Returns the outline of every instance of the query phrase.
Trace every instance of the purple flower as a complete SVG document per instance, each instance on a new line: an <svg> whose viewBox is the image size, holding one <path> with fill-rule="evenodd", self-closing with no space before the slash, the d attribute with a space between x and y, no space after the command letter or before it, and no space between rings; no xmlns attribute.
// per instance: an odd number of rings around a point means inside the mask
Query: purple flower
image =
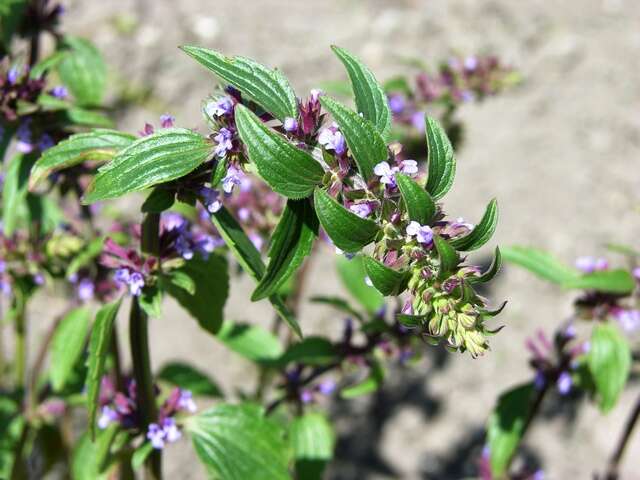
<svg viewBox="0 0 640 480"><path fill-rule="evenodd" d="M464 102L470 102L474 100L475 96L475 94L470 90L466 89L462 91L461 91L459 95L461 100Z"/></svg>
<svg viewBox="0 0 640 480"><path fill-rule="evenodd" d="M59 86L55 86L51 91L52 96L57 98L62 99L66 98L68 95L68 91L66 87L62 85L57 85Z"/></svg>
<svg viewBox="0 0 640 480"><path fill-rule="evenodd" d="M35 147L32 142L32 134L30 126L32 121L30 117L20 124L16 132L17 143L16 147L19 152L24 153L29 153L33 151Z"/></svg>
<svg viewBox="0 0 640 480"><path fill-rule="evenodd" d="M311 89L310 92L310 97L313 102L317 102L318 101L320 96L324 94L324 92L320 89Z"/></svg>
<svg viewBox="0 0 640 480"><path fill-rule="evenodd" d="M148 427L148 431L145 437L150 441L153 448L158 449L162 449L165 444L165 433L163 429L159 425L155 423L151 423Z"/></svg>
<svg viewBox="0 0 640 480"><path fill-rule="evenodd" d="M538 370L536 373L534 380L534 386L537 390L541 390L545 387L546 383L546 377L543 372Z"/></svg>
<svg viewBox="0 0 640 480"><path fill-rule="evenodd" d="M203 234L197 237L195 246L196 250L200 253L203 258L208 258L208 255L216 249L225 245L224 240L221 238Z"/></svg>
<svg viewBox="0 0 640 480"><path fill-rule="evenodd" d="M162 224L165 230L169 231L176 230L183 230L187 225L187 220L181 215L177 213L173 212L167 212L162 214Z"/></svg>
<svg viewBox="0 0 640 480"><path fill-rule="evenodd" d="M6 297L10 297L12 292L11 285L11 283L5 278L0 278L0 292Z"/></svg>
<svg viewBox="0 0 640 480"><path fill-rule="evenodd" d="M300 393L300 401L305 404L307 404L313 402L313 393L309 390L302 390Z"/></svg>
<svg viewBox="0 0 640 480"><path fill-rule="evenodd" d="M4 273L6 270L6 261L0 259L0 274Z"/></svg>
<svg viewBox="0 0 640 480"><path fill-rule="evenodd" d="M229 115L233 112L233 103L230 98L225 96L226 97L222 97L215 102L213 101L207 104L205 108L205 113L210 117L219 117Z"/></svg>
<svg viewBox="0 0 640 480"><path fill-rule="evenodd" d="M107 428L110 423L118 421L119 417L117 411L108 406L103 406L101 412L100 416L97 423L99 428L103 429Z"/></svg>
<svg viewBox="0 0 640 480"><path fill-rule="evenodd" d="M145 123L143 130L138 132L141 137L152 135L155 131L153 126L149 123Z"/></svg>
<svg viewBox="0 0 640 480"><path fill-rule="evenodd" d="M328 150L334 150L337 155L343 155L346 151L346 145L344 137L340 131L338 130L337 125L333 124L332 126L323 129L320 133L318 137L318 142L322 145Z"/></svg>
<svg viewBox="0 0 640 480"><path fill-rule="evenodd" d="M298 130L298 122L295 118L291 117L286 117L283 123L283 127L285 131L290 132L294 132Z"/></svg>
<svg viewBox="0 0 640 480"><path fill-rule="evenodd" d="M391 167L388 162L384 161L375 165L374 170L375 174L380 177L380 183L394 187L396 186L395 177L395 171Z"/></svg>
<svg viewBox="0 0 640 480"><path fill-rule="evenodd" d="M476 69L478 65L478 60L476 56L469 56L464 59L464 68L468 71L472 71Z"/></svg>
<svg viewBox="0 0 640 480"><path fill-rule="evenodd" d="M406 300L401 310L401 313L405 315L413 315L413 305L411 300Z"/></svg>
<svg viewBox="0 0 640 480"><path fill-rule="evenodd" d="M334 392L336 388L336 384L334 380L330 379L328 379L318 384L317 388L319 393L326 396L330 395Z"/></svg>
<svg viewBox="0 0 640 480"><path fill-rule="evenodd" d="M20 75L20 70L19 68L14 66L9 71L7 75L7 80L10 85L14 85L17 81Z"/></svg>
<svg viewBox="0 0 640 480"><path fill-rule="evenodd" d="M264 241L260 235L254 232L248 235L249 238L257 250L259 251L263 248Z"/></svg>
<svg viewBox="0 0 640 480"><path fill-rule="evenodd" d="M422 244L427 245L431 244L433 240L433 231L429 226L425 225L420 225L417 221L412 221L406 228L406 232L409 237L416 237L417 241Z"/></svg>
<svg viewBox="0 0 640 480"><path fill-rule="evenodd" d="M605 270L609 267L608 261L603 258L598 258L587 256L583 256L576 259L575 267L585 273L592 273L596 271L600 271Z"/></svg>
<svg viewBox="0 0 640 480"><path fill-rule="evenodd" d="M418 168L417 161L409 159L408 160L404 160L400 162L400 171L405 174L411 176L415 176L418 172Z"/></svg>
<svg viewBox="0 0 640 480"><path fill-rule="evenodd" d="M185 235L181 235L176 238L174 245L177 252L180 256L186 260L193 259L194 253L190 239Z"/></svg>
<svg viewBox="0 0 640 480"><path fill-rule="evenodd" d="M43 152L49 148L53 147L55 144L51 136L45 133L41 136L39 143L38 142L38 147L41 152Z"/></svg>
<svg viewBox="0 0 640 480"><path fill-rule="evenodd" d="M172 443L180 439L182 435L176 424L174 419L170 417L164 419L163 424L163 431L167 442Z"/></svg>
<svg viewBox="0 0 640 480"><path fill-rule="evenodd" d="M559 376L557 380L556 384L558 391L561 395L567 395L570 391L573 383L572 378L570 373L564 370Z"/></svg>
<svg viewBox="0 0 640 480"><path fill-rule="evenodd" d="M192 392L188 390L180 390L180 396L178 400L178 408L192 413L196 412L197 408L195 403L192 397Z"/></svg>
<svg viewBox="0 0 640 480"><path fill-rule="evenodd" d="M355 203L349 206L349 210L357 215L362 218L367 218L373 211L373 207L372 202L365 202L361 203Z"/></svg>
<svg viewBox="0 0 640 480"><path fill-rule="evenodd" d="M91 300L94 296L95 290L95 286L92 280L88 278L83 278L79 283L76 288L77 298L84 302Z"/></svg>
<svg viewBox="0 0 640 480"><path fill-rule="evenodd" d="M214 136L214 139L217 143L215 150L215 155L221 158L225 156L229 151L233 149L233 145L232 141L233 137L233 133L228 129L223 127L219 130L218 134Z"/></svg>
<svg viewBox="0 0 640 480"><path fill-rule="evenodd" d="M615 311L614 315L616 319L620 325L626 332L630 333L640 328L640 310L630 309L631 310L623 309L619 309Z"/></svg>
<svg viewBox="0 0 640 480"><path fill-rule="evenodd" d="M405 97L400 94L391 94L388 99L389 107L393 114L398 114L402 113L404 109L406 104Z"/></svg>
<svg viewBox="0 0 640 480"><path fill-rule="evenodd" d="M222 207L222 203L220 199L220 193L217 191L207 187L203 187L200 191L200 195L202 196L202 201L206 208L210 213L215 213L219 211Z"/></svg>
<svg viewBox="0 0 640 480"><path fill-rule="evenodd" d="M635 267L632 272L632 273L634 277L637 281L640 281L640 267Z"/></svg>
<svg viewBox="0 0 640 480"><path fill-rule="evenodd" d="M227 169L226 176L222 180L222 187L224 191L228 194L232 192L234 185L241 185L244 174L241 170L232 165Z"/></svg>
<svg viewBox="0 0 640 480"><path fill-rule="evenodd" d="M33 275L32 279L35 284L39 286L40 286L44 285L45 281L45 280L44 276L40 273L37 273Z"/></svg>
<svg viewBox="0 0 640 480"><path fill-rule="evenodd" d="M175 117L169 114L164 114L160 116L160 121L162 129L163 128L170 128L174 126L175 118Z"/></svg>
<svg viewBox="0 0 640 480"><path fill-rule="evenodd" d="M130 294L134 296L139 296L145 284L144 277L141 273L135 271L131 271L127 268L121 268L117 269L114 275L114 281L122 285L127 285L129 290Z"/></svg>
<svg viewBox="0 0 640 480"><path fill-rule="evenodd" d="M420 111L417 111L411 115L411 122L414 127L418 130L424 130L426 125L425 122L425 113Z"/></svg>

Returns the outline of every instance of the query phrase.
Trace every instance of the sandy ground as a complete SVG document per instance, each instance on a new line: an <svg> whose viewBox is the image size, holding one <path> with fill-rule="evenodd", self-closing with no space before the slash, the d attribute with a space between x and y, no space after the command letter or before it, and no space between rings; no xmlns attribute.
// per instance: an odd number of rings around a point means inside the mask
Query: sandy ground
<svg viewBox="0 0 640 480"><path fill-rule="evenodd" d="M133 131L168 110L175 114L181 126L202 126L198 113L200 100L213 89L213 77L176 49L179 44L190 43L251 57L284 70L300 94L320 81L345 78L340 65L327 47L334 42L358 54L382 78L407 71L401 57L418 57L432 63L455 51L462 53L492 52L519 67L527 82L515 91L481 105L464 107L460 116L468 125L466 146L460 151L458 180L446 203L451 214L477 219L491 196L499 197L502 218L495 241L500 244L530 244L548 248L568 262L580 254L601 253L604 241L636 243L640 228L637 206L640 170L634 166L640 157L640 72L637 61L640 51L640 8L635 0L485 0L351 0L297 1L113 0L106 2L70 1L65 26L70 32L91 37L107 56L115 81L152 89L153 96L146 106L127 109L120 125ZM394 374L384 391L370 400L334 406L341 436L337 462L327 476L334 479L455 479L464 477L482 443L482 427L499 391L530 377L522 341L540 326L550 331L571 312L571 294L563 294L516 269L506 269L491 295L496 300L509 299L509 306L498 320L507 326L492 342L493 351L479 360L450 354L441 369L435 354L410 374ZM604 464L639 387L631 386L618 407L605 418L593 406L583 405L573 423L557 413L533 428L526 443L528 456L543 466L549 479L588 478ZM152 324L153 359L157 366L170 359L190 359L230 389L252 376L249 365L235 359L171 304L166 317ZM228 318L269 323L271 316L267 303L247 304L248 280L237 284L226 310ZM167 478L204 478L186 442L166 449ZM333 268L333 254L327 250L313 264L311 288L305 294L339 292ZM304 331L336 332L342 320L327 308L307 307L301 313ZM640 433L628 452L622 479L640 478ZM128 34L116 31L113 24L133 18L138 26Z"/></svg>

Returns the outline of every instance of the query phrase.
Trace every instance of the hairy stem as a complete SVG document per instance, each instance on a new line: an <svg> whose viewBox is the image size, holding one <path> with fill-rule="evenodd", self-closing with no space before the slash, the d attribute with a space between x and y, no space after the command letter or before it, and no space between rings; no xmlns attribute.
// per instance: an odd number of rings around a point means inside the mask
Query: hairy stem
<svg viewBox="0 0 640 480"><path fill-rule="evenodd" d="M137 408L140 416L143 432L147 431L149 424L156 422L158 413L156 406L149 348L148 329L148 317L141 307L138 298L134 297L131 305L130 322L129 326L130 342L134 378L136 382L137 402ZM159 257L159 214L147 214L144 219L142 225L142 237L141 242L143 252ZM160 450L155 449L150 456L146 459L144 467L144 475L146 480L160 480L162 476L162 459Z"/></svg>
<svg viewBox="0 0 640 480"><path fill-rule="evenodd" d="M634 429L640 417L640 396L639 396L627 420L623 431L615 450L610 458L604 478L604 480L617 480L619 477L619 467L628 443L632 435Z"/></svg>

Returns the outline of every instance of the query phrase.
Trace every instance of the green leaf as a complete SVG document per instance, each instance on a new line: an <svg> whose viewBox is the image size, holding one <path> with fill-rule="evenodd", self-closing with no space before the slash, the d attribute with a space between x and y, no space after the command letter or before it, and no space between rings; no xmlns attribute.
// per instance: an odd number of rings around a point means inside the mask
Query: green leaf
<svg viewBox="0 0 640 480"><path fill-rule="evenodd" d="M365 281L366 273L362 257L359 256L349 260L341 256L337 258L336 265L340 279L350 294L355 299L370 313L376 313L384 304L384 298L382 294L372 286L367 285Z"/></svg>
<svg viewBox="0 0 640 480"><path fill-rule="evenodd" d="M287 448L281 427L275 422L265 416L261 408L250 404L238 405L220 404L186 420L186 429L191 436L196 453L209 472L210 476L227 480L290 480L287 465L288 461Z"/></svg>
<svg viewBox="0 0 640 480"><path fill-rule="evenodd" d="M308 197L313 191L315 187L321 183L324 173L322 166L309 153L294 146L285 138L269 128L252 112L247 108L238 104L235 109L235 119L240 137L247 149L249 159L256 165L258 173L273 190L289 198L297 199Z"/></svg>
<svg viewBox="0 0 640 480"><path fill-rule="evenodd" d="M27 185L29 176L29 172L33 163L34 157L31 155L16 154L10 162L6 171L2 192L2 219L3 233L7 236L11 236L16 228L20 217L20 213L24 206L27 193Z"/></svg>
<svg viewBox="0 0 640 480"><path fill-rule="evenodd" d="M361 382L353 386L342 389L340 393L341 398L350 399L371 393L379 389L383 382L385 373L382 365L377 359L373 359L368 376Z"/></svg>
<svg viewBox="0 0 640 480"><path fill-rule="evenodd" d="M210 217L227 246L232 252L244 271L250 275L253 279L259 282L264 274L265 270L260 254L251 241L244 232L242 228L228 211L224 207ZM277 313L288 325L298 337L302 338L302 334L299 324L294 316L284 303L279 295L275 294L269 296L269 300Z"/></svg>
<svg viewBox="0 0 640 480"><path fill-rule="evenodd" d="M399 294L403 290L406 277L406 272L399 272L387 266L373 258L365 255L363 258L363 262L367 276L368 276L376 289L385 296Z"/></svg>
<svg viewBox="0 0 640 480"><path fill-rule="evenodd" d="M258 363L262 363L274 360L280 357L283 352L283 348L278 338L265 329L257 325L239 324L229 321L225 321L217 336L217 338L233 351L248 359Z"/></svg>
<svg viewBox="0 0 640 480"><path fill-rule="evenodd" d="M298 114L298 104L296 96L287 79L278 69L272 70L250 59L238 56L230 58L212 50L193 46L181 46L182 50L208 69L212 71L223 80L236 88L246 97L258 104L281 121L288 117L297 118Z"/></svg>
<svg viewBox="0 0 640 480"><path fill-rule="evenodd" d="M374 221L360 217L354 213L348 210L340 204L325 191L321 189L315 189L314 202L316 213L323 228L336 246L346 252L357 252L374 240L379 231L379 227Z"/></svg>
<svg viewBox="0 0 640 480"><path fill-rule="evenodd" d="M10 48L11 39L23 22L24 14L27 7L27 0L3 0L0 4L0 53L4 48L7 52Z"/></svg>
<svg viewBox="0 0 640 480"><path fill-rule="evenodd" d="M87 265L102 253L105 237L100 237L94 239L87 245L85 249L75 255L70 262L65 273L65 277L69 279L83 267Z"/></svg>
<svg viewBox="0 0 640 480"><path fill-rule="evenodd" d="M272 237L269 253L270 260L265 272L253 293L251 300L256 301L276 293L280 288L299 267L312 250L313 244L318 232L318 220L308 199L296 200L289 199Z"/></svg>
<svg viewBox="0 0 640 480"><path fill-rule="evenodd" d="M9 126L3 126L4 130L2 135L0 135L0 164L4 162L5 155L7 151L13 137L16 128Z"/></svg>
<svg viewBox="0 0 640 480"><path fill-rule="evenodd" d="M621 334L619 330L615 325L608 323L597 325L593 328L588 356L588 365L597 391L600 409L605 413L611 410L615 405L626 384L629 375L631 363L631 352L628 342Z"/></svg>
<svg viewBox="0 0 640 480"><path fill-rule="evenodd" d="M141 207L141 211L144 213L161 213L171 208L174 202L175 195L174 191L158 187L156 187L145 200Z"/></svg>
<svg viewBox="0 0 640 480"><path fill-rule="evenodd" d="M189 173L199 166L209 155L211 148L209 141L204 137L190 130L179 128L161 130L152 135L140 138L118 153L112 161L100 168L98 173L84 194L83 202L87 204L106 199L119 197L128 193L145 189L155 185L177 179Z"/></svg>
<svg viewBox="0 0 640 480"><path fill-rule="evenodd" d="M355 98L356 105L359 113L362 113L365 118L374 124L384 139L388 140L389 134L391 127L391 114L386 95L380 84L378 83L373 74L360 60L345 50L336 46L331 46L333 50L345 67L351 82Z"/></svg>
<svg viewBox="0 0 640 480"><path fill-rule="evenodd" d="M578 277L579 273L574 269L564 264L548 253L542 250L530 247L516 246L502 248L502 255L506 261L514 263L528 270L541 278L557 284L563 284L574 278Z"/></svg>
<svg viewBox="0 0 640 480"><path fill-rule="evenodd" d="M456 251L448 242L438 235L434 235L434 243L439 256L440 262L439 278L446 278L449 274L455 270L460 260L458 253Z"/></svg>
<svg viewBox="0 0 640 480"><path fill-rule="evenodd" d="M529 383L514 388L502 394L499 398L496 406L489 419L487 429L487 435L490 452L490 460L491 470L494 478L501 478L506 472L511 459L516 452L524 431L525 423L530 411L532 399L535 391L533 385Z"/></svg>
<svg viewBox="0 0 640 480"><path fill-rule="evenodd" d="M470 284L479 284L488 282L494 278L499 271L501 267L502 261L502 257L500 251L497 246L495 250L494 258L490 266L483 274L476 277L468 277L467 281Z"/></svg>
<svg viewBox="0 0 640 480"><path fill-rule="evenodd" d="M114 322L121 304L122 298L102 307L97 314L93 326L89 344L88 369L86 381L88 418L89 432L95 437L96 416L101 382L104 372L106 359L110 346Z"/></svg>
<svg viewBox="0 0 640 480"><path fill-rule="evenodd" d="M163 288L173 297L195 318L203 329L213 334L217 333L223 321L223 311L229 291L229 279L227 269L227 262L225 258L215 254L210 254L207 261L197 256L186 262L183 266L176 270L192 279L195 289L194 294L190 293L183 288L170 282L163 283Z"/></svg>
<svg viewBox="0 0 640 480"><path fill-rule="evenodd" d="M428 225L433 218L436 212L436 206L433 200L427 191L422 188L421 186L408 176L400 173L395 174L396 181L402 197L407 209L408 216L411 221L416 221L422 225Z"/></svg>
<svg viewBox="0 0 640 480"><path fill-rule="evenodd" d="M176 287L180 288L184 290L191 295L194 295L196 291L196 287L194 279L186 272L181 270L172 270L164 274L161 281L163 286L165 282L170 282Z"/></svg>
<svg viewBox="0 0 640 480"><path fill-rule="evenodd" d="M364 322L364 318L361 313L356 310L345 300L341 298L332 296L315 296L311 298L310 297L309 301L322 304L330 305L348 315L358 319Z"/></svg>
<svg viewBox="0 0 640 480"><path fill-rule="evenodd" d="M308 365L321 366L330 364L336 361L337 357L337 351L333 344L327 339L323 337L311 336L313 337L307 337L299 342L292 344L286 351L275 363L282 366L292 363L302 363Z"/></svg>
<svg viewBox="0 0 640 480"><path fill-rule="evenodd" d="M453 148L449 139L445 131L436 120L427 116L425 118L428 155L428 177L426 185L426 189L430 194L434 200L438 200L444 196L450 189L453 183L455 175L456 165Z"/></svg>
<svg viewBox="0 0 640 480"><path fill-rule="evenodd" d="M98 443L92 442L92 438L87 432L79 438L74 447L71 460L71 478L74 480L105 480L109 478L109 472L101 472L98 464L99 448ZM105 432L101 430L100 434L103 435Z"/></svg>
<svg viewBox="0 0 640 480"><path fill-rule="evenodd" d="M63 318L56 328L52 339L51 348L51 359L50 376L53 390L59 392L63 389L67 381L72 374L75 367L83 352L90 322L90 310L87 308L78 308L73 310Z"/></svg>
<svg viewBox="0 0 640 480"><path fill-rule="evenodd" d="M457 239L451 241L451 245L457 250L462 251L470 251L475 250L481 247L490 240L494 233L497 225L498 217L497 199L492 199L488 205L482 218L479 224L477 224L469 234L464 237Z"/></svg>
<svg viewBox="0 0 640 480"><path fill-rule="evenodd" d="M427 317L426 315L419 315L401 314L397 314L396 318L398 322L407 327L412 328L418 327L424 324Z"/></svg>
<svg viewBox="0 0 640 480"><path fill-rule="evenodd" d="M332 459L336 441L336 436L332 425L322 413L316 412L308 412L303 415L294 419L290 427L290 437L295 463L297 478L308 480L320 480L326 464Z"/></svg>
<svg viewBox="0 0 640 480"><path fill-rule="evenodd" d="M153 451L153 446L150 441L145 441L143 444L136 448L131 458L131 465L134 471L136 471L141 468L145 461L148 457Z"/></svg>
<svg viewBox="0 0 640 480"><path fill-rule="evenodd" d="M344 136L352 156L355 161L362 176L366 181L372 178L374 167L379 163L387 160L389 155L385 141L372 123L328 96L320 96L320 103L333 117Z"/></svg>
<svg viewBox="0 0 640 480"><path fill-rule="evenodd" d="M104 94L106 83L106 66L98 49L90 41L77 37L65 36L63 46L70 50L60 62L57 67L62 82L67 86L79 104L85 106L95 106L100 104Z"/></svg>
<svg viewBox="0 0 640 480"><path fill-rule="evenodd" d="M110 118L99 112L76 107L67 109L66 116L72 124L94 127L110 128L114 126L114 122Z"/></svg>
<svg viewBox="0 0 640 480"><path fill-rule="evenodd" d="M53 53L47 57L41 60L32 67L29 73L30 79L36 79L41 77L48 71L56 67L69 53L69 52L65 50L61 50Z"/></svg>
<svg viewBox="0 0 640 480"><path fill-rule="evenodd" d="M162 314L162 290L154 286L145 286L138 300L141 308L149 317L156 318L160 318Z"/></svg>
<svg viewBox="0 0 640 480"><path fill-rule="evenodd" d="M164 365L158 374L157 378L180 388L189 390L195 395L214 397L223 397L222 391L215 381L194 367L184 363L178 362L172 362Z"/></svg>
<svg viewBox="0 0 640 480"><path fill-rule="evenodd" d="M617 294L629 294L635 289L636 283L633 277L628 271L620 269L612 270L599 271L566 279L562 284L563 288L572 289L595 290L601 292Z"/></svg>
<svg viewBox="0 0 640 480"><path fill-rule="evenodd" d="M46 150L36 162L31 171L29 182L29 187L32 191L37 184L46 178L52 173L71 167L86 161L103 161L112 159L117 152L133 143L136 137L132 135L114 130L96 129L91 132L74 134L67 139Z"/></svg>

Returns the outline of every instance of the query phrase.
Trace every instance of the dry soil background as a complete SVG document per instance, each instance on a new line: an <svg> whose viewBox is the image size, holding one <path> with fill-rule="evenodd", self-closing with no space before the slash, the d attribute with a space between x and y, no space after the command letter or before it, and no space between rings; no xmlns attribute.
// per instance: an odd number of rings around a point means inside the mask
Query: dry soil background
<svg viewBox="0 0 640 480"><path fill-rule="evenodd" d="M73 33L91 37L107 56L115 81L153 89L153 98L142 107L129 108L122 114L121 127L133 130L167 110L173 113L181 126L203 126L198 113L200 101L213 87L213 77L175 48L178 44L193 43L230 53L246 55L285 71L300 94L319 81L344 78L343 70L328 48L334 42L360 55L381 79L407 70L400 57L412 55L433 63L454 51L463 53L494 52L520 69L527 81L520 88L482 105L464 107L460 116L468 125L466 146L459 154L458 180L447 202L450 213L478 219L489 197L498 196L502 215L496 241L501 244L527 243L550 249L568 262L580 254L599 253L607 239L638 244L640 171L636 166L640 158L640 4L635 0L368 0L279 1L271 0L208 1L204 0L70 1L64 27ZM421 378L435 367L435 356L411 375L396 375L382 394L370 401L353 404L338 423L343 436L330 478L460 478L481 441L481 428L498 392L530 375L522 342L540 326L550 331L571 312L569 297L519 271L507 268L491 295L510 302L499 320L508 326L492 342L492 352L478 360L453 354L445 368ZM543 463L548 479L585 479L603 465L634 398L640 391L636 383L625 395L619 407L604 418L592 405L582 408L574 424L557 418L534 428L526 443L532 456ZM230 355L176 308L170 307L168 316L152 324L153 361L158 365L169 359L191 359L230 389L251 374L248 365L229 360ZM227 305L227 317L267 323L272 318L267 304L247 304L249 284L241 281ZM167 478L201 478L205 476L185 444L168 447L166 457ZM339 292L332 266L333 254L327 250L314 265L308 296L328 290ZM337 331L341 320L329 309L305 308L301 319L306 331ZM640 431L627 455L623 479L640 478ZM113 26L133 20L137 25L126 34Z"/></svg>

